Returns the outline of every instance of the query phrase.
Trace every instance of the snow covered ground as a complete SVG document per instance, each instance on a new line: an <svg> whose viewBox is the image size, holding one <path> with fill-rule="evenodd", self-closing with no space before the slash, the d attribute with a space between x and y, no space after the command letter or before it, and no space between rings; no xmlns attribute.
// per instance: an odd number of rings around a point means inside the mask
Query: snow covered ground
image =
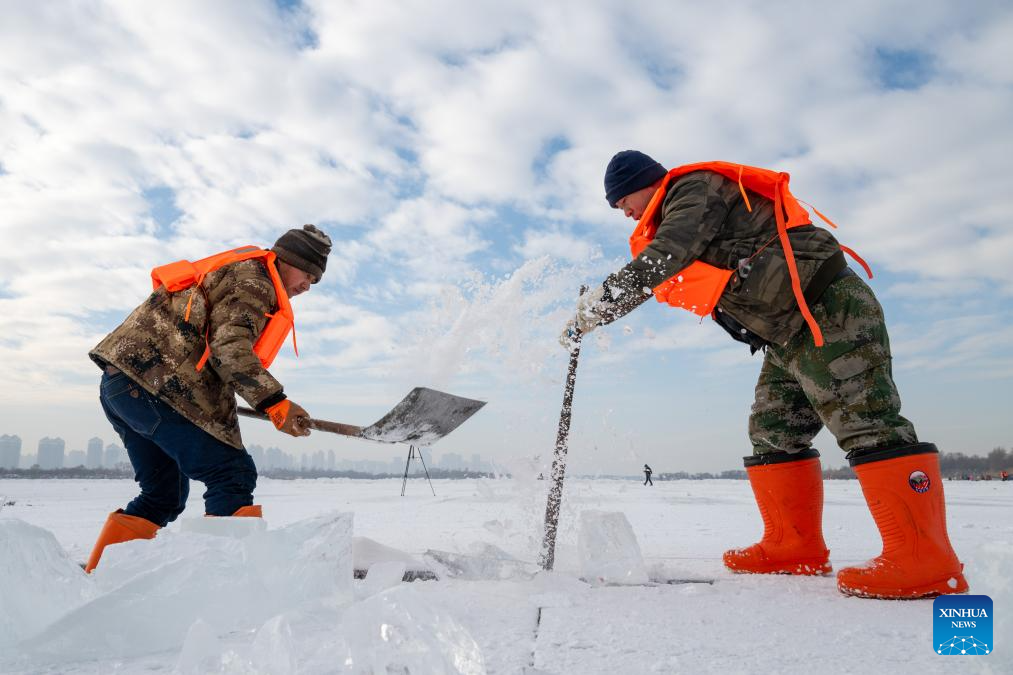
<svg viewBox="0 0 1013 675"><path fill-rule="evenodd" d="M937 656L932 649L932 601L892 602L846 598L836 592L834 578L742 577L724 572L719 557L726 548L753 543L762 529L747 481L658 481L653 489L632 481L570 480L566 484L554 574L531 574L541 538L547 482L518 480L434 481L436 498L424 481L412 480L402 499L400 480L261 480L256 493L270 529L242 540L187 533L202 521L177 521L155 540L111 548L95 576L86 578L72 563L85 559L108 511L125 504L136 491L132 481L0 481L0 522L0 672L57 673L332 673L389 672L434 673L896 673L1013 672L1013 482L946 482L950 534L974 593L990 595L995 603L995 652L979 657ZM632 527L651 578L714 579L713 585L593 586L578 580L590 552L577 544L582 512L622 512ZM365 580L350 582L349 519L334 512L352 514L354 534L422 558L427 549L482 555L508 555L531 564L504 563L496 580L460 578L399 584L400 562L378 565ZM879 539L855 480L826 482L825 531L835 569L878 554ZM184 520L203 513L197 485Z"/></svg>

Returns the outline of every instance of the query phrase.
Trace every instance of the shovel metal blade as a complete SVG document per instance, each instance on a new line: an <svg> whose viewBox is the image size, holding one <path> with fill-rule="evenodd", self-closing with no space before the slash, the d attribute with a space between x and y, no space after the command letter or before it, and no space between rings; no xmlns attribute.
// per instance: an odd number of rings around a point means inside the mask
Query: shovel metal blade
<svg viewBox="0 0 1013 675"><path fill-rule="evenodd" d="M457 396L424 387L416 387L385 416L373 424L362 429L361 436L367 439L390 443L408 443L421 446L431 445L454 430L484 406L486 402Z"/></svg>

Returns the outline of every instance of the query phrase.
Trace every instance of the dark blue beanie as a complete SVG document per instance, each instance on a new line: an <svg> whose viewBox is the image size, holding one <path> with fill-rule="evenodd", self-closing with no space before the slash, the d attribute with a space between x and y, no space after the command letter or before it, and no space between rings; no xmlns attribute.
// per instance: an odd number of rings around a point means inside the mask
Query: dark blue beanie
<svg viewBox="0 0 1013 675"><path fill-rule="evenodd" d="M606 169L604 180L607 201L614 209L620 199L636 191L647 187L664 177L667 173L666 169L659 163L649 156L636 150L624 150L613 156Z"/></svg>

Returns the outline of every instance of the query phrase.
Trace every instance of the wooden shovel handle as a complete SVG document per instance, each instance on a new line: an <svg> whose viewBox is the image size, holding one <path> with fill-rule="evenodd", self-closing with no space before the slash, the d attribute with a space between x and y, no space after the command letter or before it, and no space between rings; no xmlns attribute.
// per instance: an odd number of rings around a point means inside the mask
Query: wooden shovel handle
<svg viewBox="0 0 1013 675"><path fill-rule="evenodd" d="M316 419L312 418L308 418L308 425L311 429L353 437L362 437L362 427L347 424ZM241 406L237 408L237 414L247 417L265 420L270 420L269 416L265 413L258 412L252 409Z"/></svg>

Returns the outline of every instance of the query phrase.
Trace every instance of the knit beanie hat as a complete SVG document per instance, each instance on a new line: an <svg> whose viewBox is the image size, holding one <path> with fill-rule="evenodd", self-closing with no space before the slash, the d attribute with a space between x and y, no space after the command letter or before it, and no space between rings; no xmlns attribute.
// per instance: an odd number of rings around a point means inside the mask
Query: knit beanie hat
<svg viewBox="0 0 1013 675"><path fill-rule="evenodd" d="M604 180L607 201L613 208L617 208L617 202L625 196L651 185L664 177L667 173L666 169L659 163L649 156L636 150L624 150L613 156L607 167Z"/></svg>
<svg viewBox="0 0 1013 675"><path fill-rule="evenodd" d="M301 229L292 229L288 231L279 238L271 250L276 254L277 258L292 266L311 274L315 277L313 283L319 282L326 267L327 257L330 252L332 243L327 235L312 224L307 224Z"/></svg>

